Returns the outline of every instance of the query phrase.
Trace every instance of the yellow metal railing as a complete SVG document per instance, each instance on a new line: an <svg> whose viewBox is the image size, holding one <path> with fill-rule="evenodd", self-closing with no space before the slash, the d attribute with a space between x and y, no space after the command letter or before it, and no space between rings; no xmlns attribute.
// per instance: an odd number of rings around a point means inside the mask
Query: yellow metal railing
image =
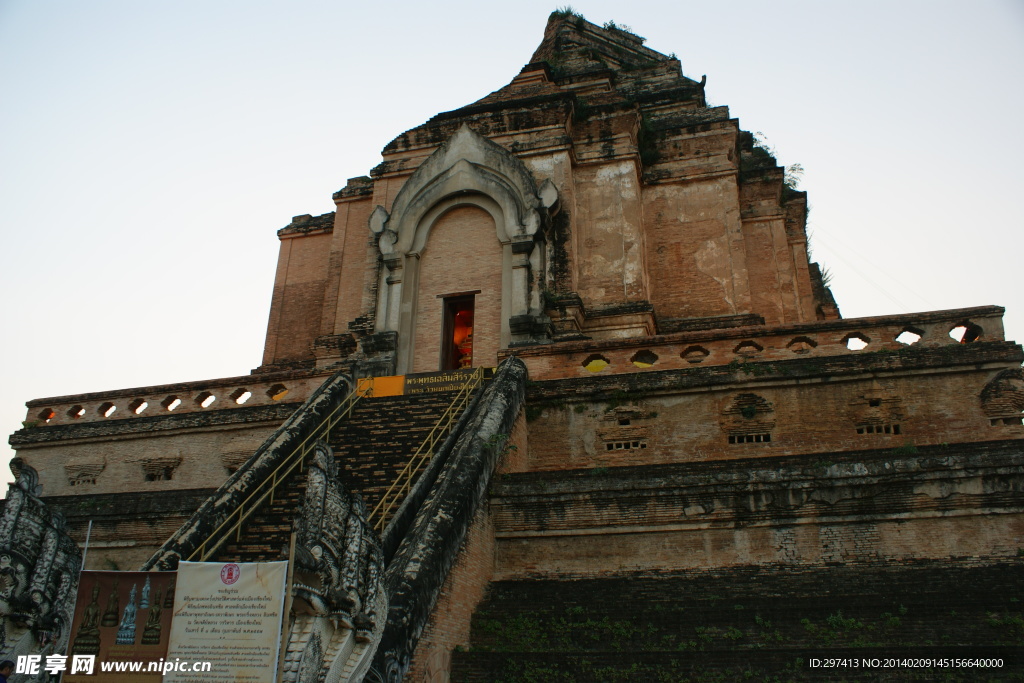
<svg viewBox="0 0 1024 683"><path fill-rule="evenodd" d="M186 559L190 561L206 561L218 548L224 539L233 533L240 541L242 524L266 502L273 503L275 493L282 482L297 469L301 472L307 457L312 451L317 441L325 436L342 420L350 416L360 398L371 395L372 391L363 390L352 392L329 414L310 433L230 514Z"/></svg>
<svg viewBox="0 0 1024 683"><path fill-rule="evenodd" d="M456 395L426 437L373 509L370 515L375 530L379 533L383 531L395 508L410 491L417 476L433 456L435 446L447 436L469 401L474 391L483 382L484 368L478 368L469 375Z"/></svg>

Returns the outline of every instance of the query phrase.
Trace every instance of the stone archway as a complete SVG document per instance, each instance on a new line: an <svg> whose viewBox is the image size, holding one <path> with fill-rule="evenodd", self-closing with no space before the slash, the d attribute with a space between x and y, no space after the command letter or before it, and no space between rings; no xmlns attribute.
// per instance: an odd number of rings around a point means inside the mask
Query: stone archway
<svg viewBox="0 0 1024 683"><path fill-rule="evenodd" d="M511 154L464 125L417 169L396 197L390 213L378 205L370 218L370 228L378 236L378 249L384 265L379 282L375 332L397 332L396 369L399 373L410 372L415 365L416 329L423 321L417 306L419 297L420 259L428 244L433 227L451 210L472 206L489 214L494 223L494 233L501 248L501 300L499 348L530 339L544 323L540 292L544 269L543 225L548 221L548 210L557 200L557 191L549 180L538 189L526 166Z"/></svg>

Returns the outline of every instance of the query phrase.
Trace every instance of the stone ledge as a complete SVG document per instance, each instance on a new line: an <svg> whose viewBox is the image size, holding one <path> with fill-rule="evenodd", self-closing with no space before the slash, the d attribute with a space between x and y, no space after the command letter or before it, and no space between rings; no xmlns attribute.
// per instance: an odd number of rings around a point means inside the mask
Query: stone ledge
<svg viewBox="0 0 1024 683"><path fill-rule="evenodd" d="M25 446L52 442L135 434L151 434L155 432L202 428L235 424L263 423L267 422L278 423L286 419L302 404L291 402L270 405L224 409L204 413L196 412L155 416L105 422L89 422L22 429L11 435L8 442L13 446Z"/></svg>
<svg viewBox="0 0 1024 683"><path fill-rule="evenodd" d="M813 526L985 515L1018 515L1024 511L1024 440L833 454L829 453L750 460L606 468L582 471L506 475L490 489L497 538L680 532L704 529Z"/></svg>
<svg viewBox="0 0 1024 683"><path fill-rule="evenodd" d="M569 400L613 400L641 396L690 390L706 390L752 382L777 384L813 378L830 381L840 377L874 373L904 372L978 365L988 363L1019 363L1024 360L1024 349L1012 342L977 342L972 344L920 349L915 347L837 356L806 357L788 360L734 362L730 364L701 367L666 369L655 368L639 371L533 381L528 386L527 397L531 404ZM515 350L517 356L526 356L536 351L538 346Z"/></svg>
<svg viewBox="0 0 1024 683"><path fill-rule="evenodd" d="M108 517L119 521L129 519L136 516L150 516L176 512L193 513L216 489L184 489L186 490L134 492L111 494L52 496L42 498L45 503L61 513L69 522L74 523L80 520Z"/></svg>
<svg viewBox="0 0 1024 683"><path fill-rule="evenodd" d="M782 472L789 470L804 480L840 479L948 469L954 464L974 470L1009 467L1014 470L1024 467L1024 439L915 447L912 453L897 449L875 449L856 451L813 453L797 456L763 457L709 461L504 474L492 484L491 497L535 495L538 488L545 488L544 495L575 494L601 490L661 489L667 486L687 486L717 484L774 483L784 480Z"/></svg>

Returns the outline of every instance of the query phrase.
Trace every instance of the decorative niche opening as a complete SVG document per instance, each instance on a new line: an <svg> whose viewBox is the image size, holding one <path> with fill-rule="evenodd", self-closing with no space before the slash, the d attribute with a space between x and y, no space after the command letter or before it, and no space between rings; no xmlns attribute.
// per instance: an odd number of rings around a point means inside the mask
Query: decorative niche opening
<svg viewBox="0 0 1024 683"><path fill-rule="evenodd" d="M273 401L281 401L289 392L288 388L282 384L275 384L266 391L266 395Z"/></svg>
<svg viewBox="0 0 1024 683"><path fill-rule="evenodd" d="M736 354L745 357L753 357L765 350L763 346L752 340L747 340L738 344L732 351Z"/></svg>
<svg viewBox="0 0 1024 683"><path fill-rule="evenodd" d="M657 414L644 403L640 403L611 407L601 416L596 433L598 440L595 446L599 452L646 450L649 446L649 428Z"/></svg>
<svg viewBox="0 0 1024 683"><path fill-rule="evenodd" d="M705 347L698 345L692 345L683 350L680 355L682 359L691 364L697 364L705 360L711 354Z"/></svg>
<svg viewBox="0 0 1024 683"><path fill-rule="evenodd" d="M1002 370L986 384L980 395L982 409L989 421L990 426L1015 426L1024 425L1024 370L1020 369Z"/></svg>
<svg viewBox="0 0 1024 683"><path fill-rule="evenodd" d="M787 349L796 354L806 354L811 352L817 346L817 342L806 336L798 336L791 340L787 345Z"/></svg>
<svg viewBox="0 0 1024 683"><path fill-rule="evenodd" d="M610 363L608 359L602 355L598 354L592 354L585 359L582 363L582 366L588 371L594 373L604 370Z"/></svg>
<svg viewBox="0 0 1024 683"><path fill-rule="evenodd" d="M630 358L630 362L635 366L639 368L646 368L651 367L658 362L658 355L647 349L639 351Z"/></svg>
<svg viewBox="0 0 1024 683"><path fill-rule="evenodd" d="M69 487L88 486L95 485L98 477L105 468L105 461L102 457L98 458L90 458L72 457L64 466Z"/></svg>
<svg viewBox="0 0 1024 683"><path fill-rule="evenodd" d="M771 443L774 429L776 423L773 404L763 397L752 393L743 393L735 396L727 402L721 413L721 425L729 444Z"/></svg>
<svg viewBox="0 0 1024 683"><path fill-rule="evenodd" d="M145 459L140 462L143 472L144 481L168 481L173 480L176 470L181 462L181 457L155 457Z"/></svg>

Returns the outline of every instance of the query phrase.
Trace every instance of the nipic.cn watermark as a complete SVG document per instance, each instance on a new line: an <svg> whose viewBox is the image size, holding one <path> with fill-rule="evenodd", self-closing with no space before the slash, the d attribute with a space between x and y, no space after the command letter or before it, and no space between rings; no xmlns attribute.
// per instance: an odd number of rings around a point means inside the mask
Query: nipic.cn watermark
<svg viewBox="0 0 1024 683"><path fill-rule="evenodd" d="M17 658L15 674L37 675L42 671L53 674L61 673L91 675L97 673L95 655L73 655L69 657L62 655L49 655L45 657L38 655L22 655ZM211 672L211 663L176 660L172 661L161 660L145 662L133 661L99 662L99 672L108 673L160 673L164 675L171 672Z"/></svg>

